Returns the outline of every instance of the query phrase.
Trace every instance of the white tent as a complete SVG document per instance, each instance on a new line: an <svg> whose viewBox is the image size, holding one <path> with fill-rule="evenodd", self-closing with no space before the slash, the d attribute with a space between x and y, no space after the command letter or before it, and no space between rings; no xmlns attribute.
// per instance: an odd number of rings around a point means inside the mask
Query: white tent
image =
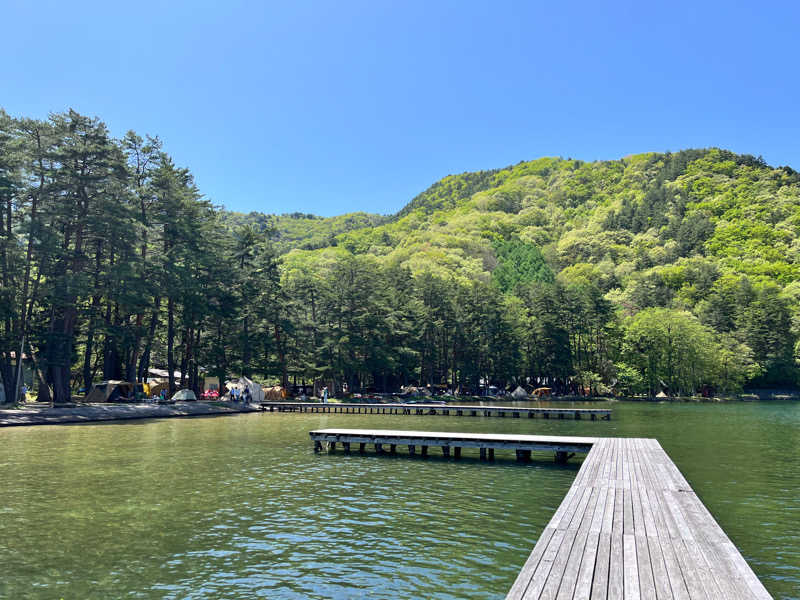
<svg viewBox="0 0 800 600"><path fill-rule="evenodd" d="M527 392L519 385L511 394L512 397L517 400L523 400L528 398Z"/></svg>
<svg viewBox="0 0 800 600"><path fill-rule="evenodd" d="M237 382L227 382L226 386L230 389L234 387L239 389L243 394L245 390L249 390L250 394L250 402L258 404L262 403L264 400L264 393L262 388L260 385L245 377L241 377Z"/></svg>

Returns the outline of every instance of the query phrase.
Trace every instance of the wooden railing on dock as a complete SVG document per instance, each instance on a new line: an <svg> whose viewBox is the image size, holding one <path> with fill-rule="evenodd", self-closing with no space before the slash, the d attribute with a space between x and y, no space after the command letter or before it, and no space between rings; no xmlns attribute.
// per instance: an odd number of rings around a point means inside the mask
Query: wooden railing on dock
<svg viewBox="0 0 800 600"><path fill-rule="evenodd" d="M555 451L557 460L564 462L575 452L588 453L570 489L536 543L507 596L507 600L529 600L543 598L596 599L767 599L771 596L656 440L636 438L596 438L377 430L326 429L309 432L317 451L340 444L346 452L355 443L363 453L367 444L373 444L380 453L386 445L393 454L399 445L406 445L413 456L419 446L425 456L429 446L440 446L443 456L461 457L461 448L478 448L482 459L497 449L516 450L517 460L529 460L531 450Z"/></svg>
<svg viewBox="0 0 800 600"><path fill-rule="evenodd" d="M498 406L398 403L367 404L363 403L331 403L287 402L274 401L261 403L262 410L273 412L297 412L351 414L373 414L424 415L506 417L518 418L523 417L531 418L538 417L546 419L568 419L610 420L612 409L548 408L528 408L509 406Z"/></svg>

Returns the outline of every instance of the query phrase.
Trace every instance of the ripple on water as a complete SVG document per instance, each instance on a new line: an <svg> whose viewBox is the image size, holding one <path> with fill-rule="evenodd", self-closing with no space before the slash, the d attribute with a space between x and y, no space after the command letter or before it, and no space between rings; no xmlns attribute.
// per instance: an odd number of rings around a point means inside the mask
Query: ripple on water
<svg viewBox="0 0 800 600"><path fill-rule="evenodd" d="M367 455L314 455L306 432L321 427L409 428L404 417L265 414L202 420L170 420L136 424L3 430L4 455L0 470L4 496L0 526L0 559L4 566L0 597L260 598L283 599L330 598L465 599L503 598L538 537L575 476L577 467L557 467L545 456L530 465L515 465L507 455L489 466L467 451L462 461ZM415 429L495 431L559 434L656 436L776 598L800 597L800 508L795 500L800 478L791 449L800 447L800 412L797 405L738 405L734 406L615 404L613 422L593 422L415 417Z"/></svg>

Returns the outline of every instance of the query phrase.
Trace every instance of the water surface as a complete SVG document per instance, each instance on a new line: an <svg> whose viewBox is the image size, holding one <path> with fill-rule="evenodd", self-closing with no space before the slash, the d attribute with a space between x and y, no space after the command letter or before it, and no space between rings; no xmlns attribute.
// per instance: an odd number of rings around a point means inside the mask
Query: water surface
<svg viewBox="0 0 800 600"><path fill-rule="evenodd" d="M314 455L307 431L320 427L346 427L656 437L775 598L800 598L800 469L800 403L688 404L613 403L614 417L610 422L529 419L368 415L260 414L70 426L6 428L0 430L0 476L3 498L0 508L0 596L7 598L399 598L503 598L540 534L574 478L578 465L555 466L550 455L539 454L531 465L519 465L502 453L494 464L481 463L470 450L461 461L351 454Z"/></svg>

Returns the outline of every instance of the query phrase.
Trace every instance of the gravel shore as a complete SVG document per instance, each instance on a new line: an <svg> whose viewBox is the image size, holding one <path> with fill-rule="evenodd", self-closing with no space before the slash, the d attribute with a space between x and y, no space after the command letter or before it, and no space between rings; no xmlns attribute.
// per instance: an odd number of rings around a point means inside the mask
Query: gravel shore
<svg viewBox="0 0 800 600"><path fill-rule="evenodd" d="M51 425L70 423L83 423L134 419L233 414L260 411L259 406L225 402L179 402L174 404L82 404L71 407L51 407L41 404L34 404L8 409L0 408L0 426Z"/></svg>

